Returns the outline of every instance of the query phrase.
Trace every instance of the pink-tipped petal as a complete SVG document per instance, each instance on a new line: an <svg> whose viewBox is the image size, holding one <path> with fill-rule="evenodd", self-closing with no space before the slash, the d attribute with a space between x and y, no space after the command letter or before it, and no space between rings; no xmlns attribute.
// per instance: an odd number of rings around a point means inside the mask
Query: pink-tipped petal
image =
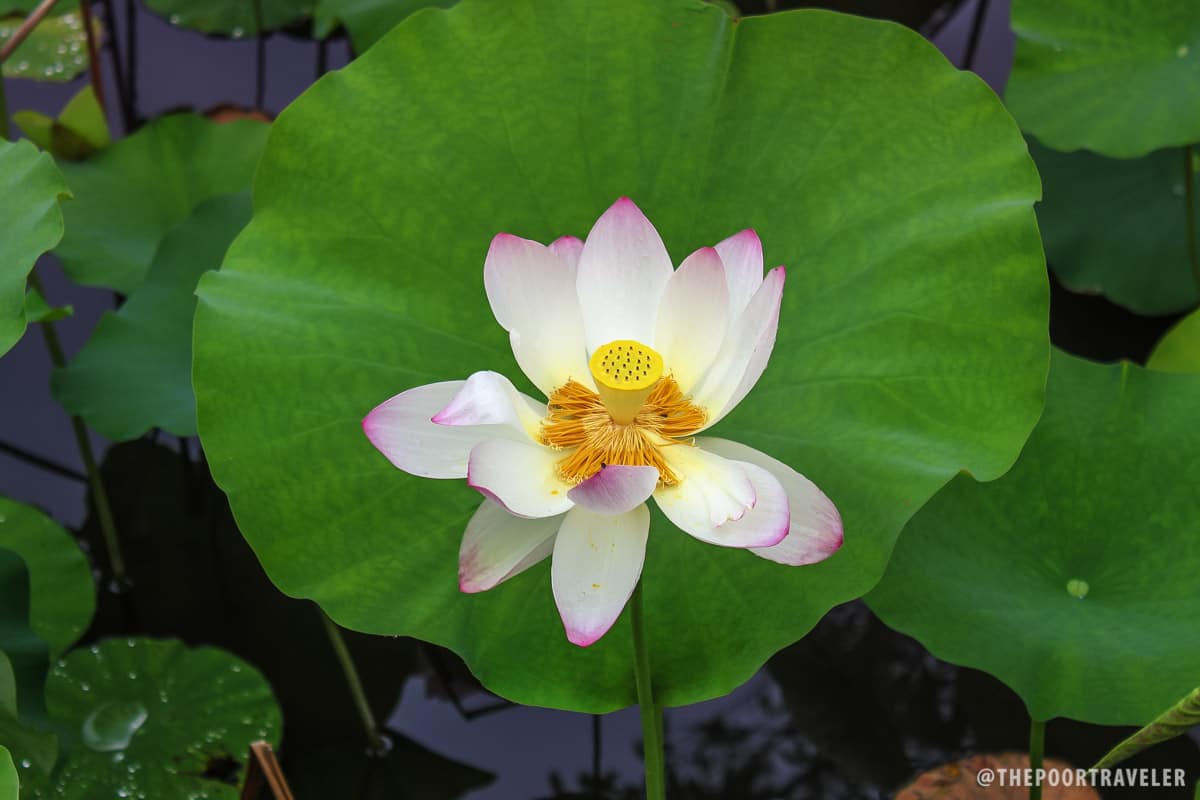
<svg viewBox="0 0 1200 800"><path fill-rule="evenodd" d="M433 416L432 423L445 426L504 425L526 431L531 440L537 441L541 420L546 414L546 406L520 393L506 377L493 371L482 371L472 374L450 403Z"/></svg>
<svg viewBox="0 0 1200 800"><path fill-rule="evenodd" d="M654 336L658 304L664 288L673 273L673 265L659 234L638 207L629 198L621 198L600 217L587 237L579 260L577 289L588 352L617 339L630 339L649 344Z"/></svg>
<svg viewBox="0 0 1200 800"><path fill-rule="evenodd" d="M762 282L764 265L761 241L753 229L746 229L718 243L715 247L724 264L729 293L730 309L730 317L735 320L743 311Z"/></svg>
<svg viewBox="0 0 1200 800"><path fill-rule="evenodd" d="M470 451L467 475L468 485L500 504L511 513L526 518L542 518L561 514L573 507L573 501L567 496L571 486L559 478L556 466L562 455L542 445L498 439L480 443Z"/></svg>
<svg viewBox="0 0 1200 800"><path fill-rule="evenodd" d="M777 267L769 272L741 315L731 326L721 349L712 365L694 389L692 401L707 411L705 429L715 424L732 410L749 392L765 370L775 343L779 320L779 314L786 273L784 267Z"/></svg>
<svg viewBox="0 0 1200 800"><path fill-rule="evenodd" d="M601 515L582 507L576 507L566 514L555 540L551 571L553 594L569 641L580 646L588 646L603 636L614 624L631 595L641 575L649 526L649 511L644 504L622 515Z"/></svg>
<svg viewBox="0 0 1200 800"><path fill-rule="evenodd" d="M653 495L663 513L680 529L702 541L722 546L744 548L773 546L783 539L789 528L789 512L786 494L782 486L768 471L750 463L728 459L698 447L681 446L663 449L668 463L678 479L676 485L660 487Z"/></svg>
<svg viewBox="0 0 1200 800"><path fill-rule="evenodd" d="M391 398L373 409L363 420L362 427L369 441L396 467L417 476L435 478L466 478L468 458L472 448L485 439L529 440L525 427L502 424L472 425L455 427L435 424L431 418L455 398L468 382L464 381L448 381L413 388Z"/></svg>
<svg viewBox="0 0 1200 800"><path fill-rule="evenodd" d="M570 490L567 495L573 502L599 514L622 514L630 511L648 499L655 489L659 476L658 468L650 466L609 465Z"/></svg>
<svg viewBox="0 0 1200 800"><path fill-rule="evenodd" d="M690 255L672 275L667 283L660 301L653 345L663 357L666 369L670 372L684 393L688 393L713 362L725 337L729 319L729 291L721 258L714 248L703 248Z"/></svg>
<svg viewBox="0 0 1200 800"><path fill-rule="evenodd" d="M533 383L547 395L572 378L590 385L582 321L576 291L576 271L557 254L540 243L507 234L499 234L493 240L484 265L484 282L489 301L497 320L510 334L510 342L518 364Z"/></svg>
<svg viewBox="0 0 1200 800"><path fill-rule="evenodd" d="M661 487L653 495L665 516L681 530L703 542L724 547L768 547L778 544L787 534L788 521L787 494L771 474L756 465L722 457L698 447L678 446L666 450L667 463L678 478L676 485Z"/></svg>
<svg viewBox="0 0 1200 800"><path fill-rule="evenodd" d="M816 563L829 557L841 547L843 542L843 527L840 514L832 501L811 481L785 464L755 449L739 443L711 437L704 437L697 440L699 446L728 458L757 465L774 475L786 492L791 513L788 535L778 545L752 549L755 554L782 564L797 566Z"/></svg>
<svg viewBox="0 0 1200 800"><path fill-rule="evenodd" d="M553 540L562 520L557 517L530 519L513 516L497 503L485 499L467 525L460 548L459 561L459 589L467 594L485 591L512 577L549 556L553 549Z"/></svg>
<svg viewBox="0 0 1200 800"><path fill-rule="evenodd" d="M579 238L571 236L563 236L551 243L548 248L569 266L573 273L576 272L583 247L583 242Z"/></svg>

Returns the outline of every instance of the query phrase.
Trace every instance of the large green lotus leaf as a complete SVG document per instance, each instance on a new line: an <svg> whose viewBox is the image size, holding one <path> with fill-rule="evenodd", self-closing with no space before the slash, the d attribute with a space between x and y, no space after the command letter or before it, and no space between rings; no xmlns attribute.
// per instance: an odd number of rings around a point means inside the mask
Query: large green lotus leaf
<svg viewBox="0 0 1200 800"><path fill-rule="evenodd" d="M419 10L429 7L449 8L458 0L318 0L314 14L314 33L319 39L328 36L338 24L342 25L349 35L355 51L362 53L381 38L392 28L406 17Z"/></svg>
<svg viewBox="0 0 1200 800"><path fill-rule="evenodd" d="M57 757L57 740L54 735L32 729L21 722L18 716L18 695L16 679L12 665L7 655L0 650L0 744L0 783L0 800L16 800L20 793L21 783L25 784L25 797L32 796L34 787L43 785ZM25 780L21 782L18 767L24 772Z"/></svg>
<svg viewBox="0 0 1200 800"><path fill-rule="evenodd" d="M36 509L4 498L0 498L0 549L11 551L20 557L29 575L29 625L33 632L49 646L52 655L57 655L79 639L88 626L95 609L95 591L88 562L75 540L59 525ZM0 642L2 648L11 651Z"/></svg>
<svg viewBox="0 0 1200 800"><path fill-rule="evenodd" d="M112 142L107 120L91 85L87 84L66 104L56 120L37 111L26 110L13 114L13 121L31 141L57 158L69 160L81 160L108 146Z"/></svg>
<svg viewBox="0 0 1200 800"><path fill-rule="evenodd" d="M66 233L56 252L71 278L80 284L108 287L128 294L140 285L163 236L192 213L197 205L213 197L247 190L270 126L249 119L220 125L193 114L175 114L153 121L133 135L115 143L88 161L61 164L76 199L65 209Z"/></svg>
<svg viewBox="0 0 1200 800"><path fill-rule="evenodd" d="M1012 27L1017 37L1014 66L1006 88L1006 102L1023 129L1037 136L1046 146L1065 151L1085 148L1110 157L1133 158L1157 149L1200 141L1200 105L1194 101L1200 94L1200 4L1170 0L1114 0L1100 4L1091 0L1012 0Z"/></svg>
<svg viewBox="0 0 1200 800"><path fill-rule="evenodd" d="M22 723L15 717L0 710L0 740L13 762L19 787L19 796L24 800L45 797L41 792L58 758L58 740L53 733L36 730Z"/></svg>
<svg viewBox="0 0 1200 800"><path fill-rule="evenodd" d="M1017 691L1036 720L1061 716L1101 724L1145 724L1194 686L1200 673L1200 641L1196 634L1200 595L1195 591L1200 557L1194 538L1200 519L1195 490L1200 476L1200 430L1193 424L1200 401L1200 376L1162 374L1128 364L1099 365L1056 353L1052 363L1045 413L1014 469L989 485L959 476L913 518L901 537L884 580L866 599L887 624L918 639L939 658L988 671Z"/></svg>
<svg viewBox="0 0 1200 800"><path fill-rule="evenodd" d="M9 751L6 747L0 745L0 800L16 800L19 796L19 780L16 768Z"/></svg>
<svg viewBox="0 0 1200 800"><path fill-rule="evenodd" d="M167 18L173 24L207 33L224 34L239 38L246 35L254 36L259 29L257 13L261 13L262 30L271 31L311 16L316 0L146 0L146 5L152 10ZM261 12L255 9L260 2Z"/></svg>
<svg viewBox="0 0 1200 800"><path fill-rule="evenodd" d="M567 643L553 603L546 562L482 596L457 592L457 553L464 525L481 498L461 481L425 481L394 470L361 435L360 420L375 404L409 387L493 368L524 382L484 296L481 267L491 237L502 230L545 241L562 234L581 235L623 193L632 196L656 223L677 262L689 251L753 225L763 237L769 263L790 266L777 346L764 380L718 433L750 443L806 473L829 493L845 515L846 546L820 566L790 569L739 551L702 544L656 518L643 575L656 691L670 705L728 693L774 652L804 635L830 607L868 591L881 575L897 533L915 510L960 469L991 479L1008 469L1040 411L1047 360L1047 279L1031 206L1038 194L1037 177L1017 128L981 80L956 70L926 41L899 26L819 11L785 13L733 22L720 9L687 0L653 3L530 0L501 4L467 0L451 10L416 13L343 71L326 76L280 116L255 181L255 218L231 248L221 271L200 280L193 371L200 431L214 473L269 575L288 594L315 598L345 626L372 633L412 635L455 649L489 688L520 702L590 711L607 711L635 701L628 617L586 650Z"/></svg>
<svg viewBox="0 0 1200 800"><path fill-rule="evenodd" d="M0 651L0 713L6 713L12 716L17 716L18 712L16 680L12 665L11 660L4 651Z"/></svg>
<svg viewBox="0 0 1200 800"><path fill-rule="evenodd" d="M30 583L29 574L21 558L9 550L0 549L0 647L5 651L8 666L11 670L16 694L16 711L9 714L26 722L45 722L45 715L43 696L44 682L49 666L49 647L30 629Z"/></svg>
<svg viewBox="0 0 1200 800"><path fill-rule="evenodd" d="M1158 344L1146 364L1151 369L1168 372L1200 373L1200 310L1185 317L1172 327Z"/></svg>
<svg viewBox="0 0 1200 800"><path fill-rule="evenodd" d="M22 795L27 798L36 796L36 792L42 788L57 757L57 738L51 733L35 729L21 722L18 715L17 687L12 665L6 654L0 650L0 744L0 784L0 800L15 800ZM23 781L17 766L24 774Z"/></svg>
<svg viewBox="0 0 1200 800"><path fill-rule="evenodd" d="M75 312L72 305L54 307L50 306L42 295L31 287L25 296L23 314L28 325L37 322L52 322L69 317Z"/></svg>
<svg viewBox="0 0 1200 800"><path fill-rule="evenodd" d="M95 591L87 560L74 539L58 525L35 509L0 497L0 645L15 676L20 720L26 723L40 724L44 722L43 686L51 658L73 644L89 625L95 610Z"/></svg>
<svg viewBox="0 0 1200 800"><path fill-rule="evenodd" d="M1188 259L1185 197L1185 150L1178 148L1159 151L1139 159L1126 160L1110 159L1085 152L1065 153L1051 150L1031 141L1030 148L1043 180L1044 200L1036 207L1047 258L1064 285L1076 291L1098 293L1140 314L1159 315L1194 307L1197 301L1196 281ZM1200 226L1200 212L1196 213L1195 225ZM1200 192L1200 181L1191 178Z"/></svg>
<svg viewBox="0 0 1200 800"><path fill-rule="evenodd" d="M80 15L76 10L64 14L45 17L2 65L1 75L10 78L25 78L48 82L69 82L87 69L88 59L86 44L87 35ZM0 45L4 44L15 32L23 20L23 16L12 16L0 20ZM100 20L93 18L93 32L98 40L103 36L103 29Z"/></svg>
<svg viewBox="0 0 1200 800"><path fill-rule="evenodd" d="M3 222L3 234L0 238L0 356L8 351L23 335L26 325L25 300L27 278L39 256L56 245L63 236L63 216L59 200L70 195L62 175L49 155L42 153L28 141L9 142L0 138L0 218Z"/></svg>
<svg viewBox="0 0 1200 800"><path fill-rule="evenodd" d="M46 703L70 750L51 778L51 796L71 800L118 796L164 798L205 797L215 800L238 798L237 786L222 781L227 775L240 776L250 743L262 739L278 744L281 717L269 685L254 668L225 651L210 646L190 649L178 640L112 639L87 649L75 650L55 666L47 680Z"/></svg>
<svg viewBox="0 0 1200 800"><path fill-rule="evenodd" d="M118 311L104 314L87 344L64 369L55 372L52 382L54 396L70 413L83 417L89 426L114 441L133 439L155 426L181 436L196 435L195 404L191 380L192 320L196 303L195 289L201 273L218 267L230 242L251 217L249 193L216 197L200 205L188 218L164 237L145 279Z"/></svg>

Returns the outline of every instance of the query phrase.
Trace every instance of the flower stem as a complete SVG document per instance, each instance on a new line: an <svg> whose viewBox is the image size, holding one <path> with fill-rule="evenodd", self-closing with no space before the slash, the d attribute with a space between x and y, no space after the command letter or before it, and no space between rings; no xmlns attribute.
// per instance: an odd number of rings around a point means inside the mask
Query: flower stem
<svg viewBox="0 0 1200 800"><path fill-rule="evenodd" d="M127 123L126 136L142 124L138 112L138 20L139 6L132 0L126 0L124 7L125 28L127 97L131 122ZM114 28L116 23L114 18Z"/></svg>
<svg viewBox="0 0 1200 800"><path fill-rule="evenodd" d="M974 68L983 29L986 23L989 10L989 0L979 0L970 32L962 67L963 70L970 70Z"/></svg>
<svg viewBox="0 0 1200 800"><path fill-rule="evenodd" d="M665 800L665 776L663 732L662 720L663 712L662 706L654 701L649 657L645 643L642 593L642 585L640 580L632 596L631 609L635 657L635 677L643 734L644 765L647 800Z"/></svg>
<svg viewBox="0 0 1200 800"><path fill-rule="evenodd" d="M116 591L123 591L130 586L109 498L99 471L86 425L80 417L73 414L70 419L78 448L84 465L91 492L91 497L101 529ZM56 368L63 369L66 365L66 360L53 321L42 321L41 326L51 359ZM30 284L43 297L47 297L35 272L30 272L28 279Z"/></svg>
<svg viewBox="0 0 1200 800"><path fill-rule="evenodd" d="M355 706L362 723L370 751L375 754L383 754L388 749L369 704L359 675L351 655L339 628L318 605L317 610L325 627L333 649L337 657Z"/></svg>
<svg viewBox="0 0 1200 800"><path fill-rule="evenodd" d="M1198 293L1200 293L1200 252L1197 247L1197 239L1194 191L1195 173L1193 153L1193 146L1189 144L1184 149L1184 182L1186 225L1188 256Z"/></svg>
<svg viewBox="0 0 1200 800"><path fill-rule="evenodd" d="M255 75L254 106L255 110L263 111L265 99L266 47L266 34L263 29L263 23L262 0L252 0L255 24Z"/></svg>
<svg viewBox="0 0 1200 800"><path fill-rule="evenodd" d="M25 40L47 14L51 11L58 0L43 0L24 20L10 38L0 49L0 63L6 60Z"/></svg>
<svg viewBox="0 0 1200 800"><path fill-rule="evenodd" d="M133 128L134 122L127 92L128 86L121 54L120 36L114 10L113 0L98 0L102 6L106 23L106 42L104 46L108 51L115 81L118 104L125 133L129 134Z"/></svg>
<svg viewBox="0 0 1200 800"><path fill-rule="evenodd" d="M94 94L103 116L107 119L107 108L103 82L101 72L96 32L91 11L90 0L80 0L80 11L85 33L88 56L89 78Z"/></svg>
<svg viewBox="0 0 1200 800"><path fill-rule="evenodd" d="M1043 766L1045 722L1031 719L1030 732L1030 767L1032 771L1032 780L1029 793L1029 800L1042 800L1042 789L1038 774Z"/></svg>

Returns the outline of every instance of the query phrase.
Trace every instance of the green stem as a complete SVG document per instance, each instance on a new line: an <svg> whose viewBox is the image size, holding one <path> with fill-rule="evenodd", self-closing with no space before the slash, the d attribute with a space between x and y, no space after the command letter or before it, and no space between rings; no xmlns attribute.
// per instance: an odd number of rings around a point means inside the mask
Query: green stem
<svg viewBox="0 0 1200 800"><path fill-rule="evenodd" d="M1109 769L1142 751L1154 745L1185 734L1192 728L1200 725L1200 688L1196 688L1149 724L1128 737L1113 748L1091 768L1095 770Z"/></svg>
<svg viewBox="0 0 1200 800"><path fill-rule="evenodd" d="M1197 247L1197 237L1194 192L1195 172L1193 154L1193 146L1189 144L1184 149L1184 180L1186 224L1188 255L1197 291L1200 292L1200 252Z"/></svg>
<svg viewBox="0 0 1200 800"><path fill-rule="evenodd" d="M1030 765L1033 777L1029 793L1029 800L1042 800L1042 786L1037 774L1043 768L1044 754L1045 722L1031 719L1030 732Z"/></svg>
<svg viewBox="0 0 1200 800"><path fill-rule="evenodd" d="M644 765L647 800L665 800L665 772L662 719L663 715L662 706L654 701L649 656L646 647L644 628L642 586L640 580L631 598L631 612L635 658L635 678L643 733Z"/></svg>
<svg viewBox="0 0 1200 800"><path fill-rule="evenodd" d="M97 515L105 545L116 590L123 591L130 585L109 498L101 477L86 425L80 417L71 415L71 422L76 441L89 483L92 501ZM61 369L66 366L66 360L53 321L42 321L41 327L52 361L56 368ZM45 293L35 272L30 272L28 279L31 286L45 299Z"/></svg>
<svg viewBox="0 0 1200 800"><path fill-rule="evenodd" d="M317 609L323 622L345 678L355 706L362 723L371 752L377 754L383 754L388 748L380 731L374 715L370 707L359 675L351 655L339 628L319 606Z"/></svg>
<svg viewBox="0 0 1200 800"><path fill-rule="evenodd" d="M80 13L84 28L89 62L89 79L102 115L107 119L107 107L98 52L98 46L96 33L91 12L90 0L80 0Z"/></svg>

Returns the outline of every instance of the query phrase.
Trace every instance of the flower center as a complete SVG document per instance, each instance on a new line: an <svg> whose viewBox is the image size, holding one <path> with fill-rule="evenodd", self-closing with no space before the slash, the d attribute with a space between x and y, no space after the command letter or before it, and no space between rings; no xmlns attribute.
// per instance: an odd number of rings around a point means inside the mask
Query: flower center
<svg viewBox="0 0 1200 800"><path fill-rule="evenodd" d="M550 447L570 451L558 464L559 475L566 481L576 483L586 480L606 465L653 466L659 470L661 484L672 485L678 481L660 452L661 447L690 443L678 439L695 433L705 422L705 413L684 396L672 376L663 374L663 360L653 349L632 340L617 340L597 349L588 362L599 393L573 380L551 393L548 402L548 413L542 424L541 440Z"/></svg>
<svg viewBox="0 0 1200 800"><path fill-rule="evenodd" d="M656 351L633 340L617 340L596 349L589 361L589 368L599 391L599 395L615 422L622 425L630 425L663 375L663 360Z"/></svg>

